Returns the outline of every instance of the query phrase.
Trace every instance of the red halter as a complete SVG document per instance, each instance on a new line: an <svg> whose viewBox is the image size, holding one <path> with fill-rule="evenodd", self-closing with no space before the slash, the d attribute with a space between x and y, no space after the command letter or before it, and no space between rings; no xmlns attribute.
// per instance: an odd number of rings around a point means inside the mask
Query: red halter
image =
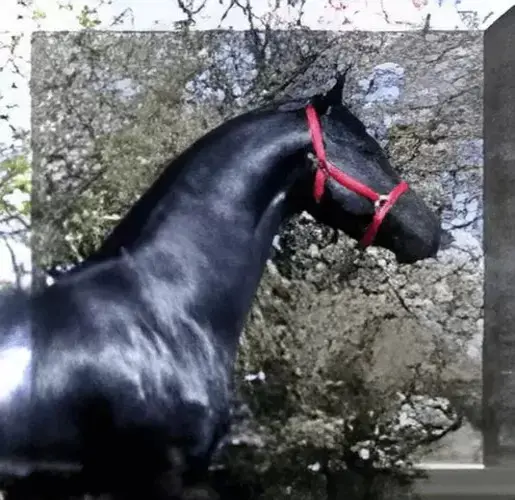
<svg viewBox="0 0 515 500"><path fill-rule="evenodd" d="M317 170L315 175L314 190L314 198L318 203L323 195L327 178L331 177L341 185L358 194L371 200L374 204L374 214L372 222L368 227L359 244L364 248L371 245L375 238L381 224L387 214L402 194L408 190L408 184L402 180L388 195L381 195L362 183L341 171L327 160L326 154L324 146L321 125L317 113L311 104L306 107L306 113L313 145L317 162Z"/></svg>

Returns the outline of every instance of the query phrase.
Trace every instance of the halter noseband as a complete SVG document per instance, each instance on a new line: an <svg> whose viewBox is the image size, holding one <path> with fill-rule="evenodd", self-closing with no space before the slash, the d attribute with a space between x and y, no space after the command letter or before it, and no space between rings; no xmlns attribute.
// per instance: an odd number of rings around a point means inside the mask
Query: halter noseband
<svg viewBox="0 0 515 500"><path fill-rule="evenodd" d="M376 236L380 226L387 214L402 194L408 190L408 184L403 181L393 188L391 192L386 195L382 195L350 176L342 172L327 160L319 117L314 107L310 103L306 108L307 118L315 155L314 159L317 166L315 177L313 192L316 202L319 203L323 195L327 178L331 177L341 185L347 188L355 193L371 200L374 204L374 214L373 219L359 243L362 248L366 248L372 244Z"/></svg>

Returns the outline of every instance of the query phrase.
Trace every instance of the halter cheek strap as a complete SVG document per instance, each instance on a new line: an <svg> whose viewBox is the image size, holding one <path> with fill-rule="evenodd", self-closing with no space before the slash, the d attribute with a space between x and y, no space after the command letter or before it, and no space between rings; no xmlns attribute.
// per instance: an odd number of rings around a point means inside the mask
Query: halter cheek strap
<svg viewBox="0 0 515 500"><path fill-rule="evenodd" d="M320 201L324 193L326 181L330 177L343 186L357 194L366 198L374 203L374 215L371 223L360 241L360 245L364 248L372 244L385 217L401 195L409 189L408 183L401 181L388 195L382 195L350 176L344 173L327 160L326 153L323 142L323 136L320 121L317 113L314 107L310 103L306 108L306 113L315 156L314 159L317 165L313 189L313 194L317 203Z"/></svg>

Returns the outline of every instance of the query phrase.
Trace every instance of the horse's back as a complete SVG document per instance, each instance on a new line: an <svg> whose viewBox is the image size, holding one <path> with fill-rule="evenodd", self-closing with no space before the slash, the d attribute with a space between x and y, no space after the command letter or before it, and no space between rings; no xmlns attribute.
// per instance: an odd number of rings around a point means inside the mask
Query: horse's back
<svg viewBox="0 0 515 500"><path fill-rule="evenodd" d="M118 455L131 442L141 449L146 446L157 447L174 440L191 441L193 453L202 453L210 444L226 409L226 390L219 375L207 369L204 353L214 347L206 345L206 332L198 332L199 326L175 303L169 302L166 325L157 318L148 300L149 290L142 291L141 285L121 259L95 266L68 279L63 279L29 299L23 295L9 299L17 313L12 315L5 310L0 323L8 333L0 345L14 342L17 332L23 332L26 344L33 347L33 384L25 387L32 392L30 411L32 425L29 433L25 425L25 440L31 442L31 459L43 459L48 456L65 462L79 460L92 448Z"/></svg>

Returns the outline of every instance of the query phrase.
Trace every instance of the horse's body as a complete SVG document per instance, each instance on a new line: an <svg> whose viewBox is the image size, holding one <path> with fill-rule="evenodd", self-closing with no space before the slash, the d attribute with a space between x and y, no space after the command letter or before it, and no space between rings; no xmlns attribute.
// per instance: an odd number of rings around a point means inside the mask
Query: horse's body
<svg viewBox="0 0 515 500"><path fill-rule="evenodd" d="M141 494L134 484L150 484L175 464L169 450L180 449L188 471L204 471L214 450L227 429L232 372L240 335L280 223L296 211L306 208L318 218L359 238L373 214L372 203L329 181L326 194L320 205L311 201L312 168L305 158L312 145L302 105L288 110L263 110L243 115L210 132L166 168L162 175L111 234L103 247L84 266L31 296L18 291L0 297L0 377L10 381L0 385L0 472L16 473L15 466L48 462L83 465L88 483L117 491L125 485L134 494ZM328 133L327 152L347 172L381 192L389 192L398 181L378 145L366 133L359 121L342 108L324 118ZM439 222L411 190L399 199L377 234L377 243L394 251L400 261L410 262L435 255L439 238ZM321 114L332 104L319 98ZM17 358L14 371L8 371L10 360ZM145 490L147 497L158 493Z"/></svg>

